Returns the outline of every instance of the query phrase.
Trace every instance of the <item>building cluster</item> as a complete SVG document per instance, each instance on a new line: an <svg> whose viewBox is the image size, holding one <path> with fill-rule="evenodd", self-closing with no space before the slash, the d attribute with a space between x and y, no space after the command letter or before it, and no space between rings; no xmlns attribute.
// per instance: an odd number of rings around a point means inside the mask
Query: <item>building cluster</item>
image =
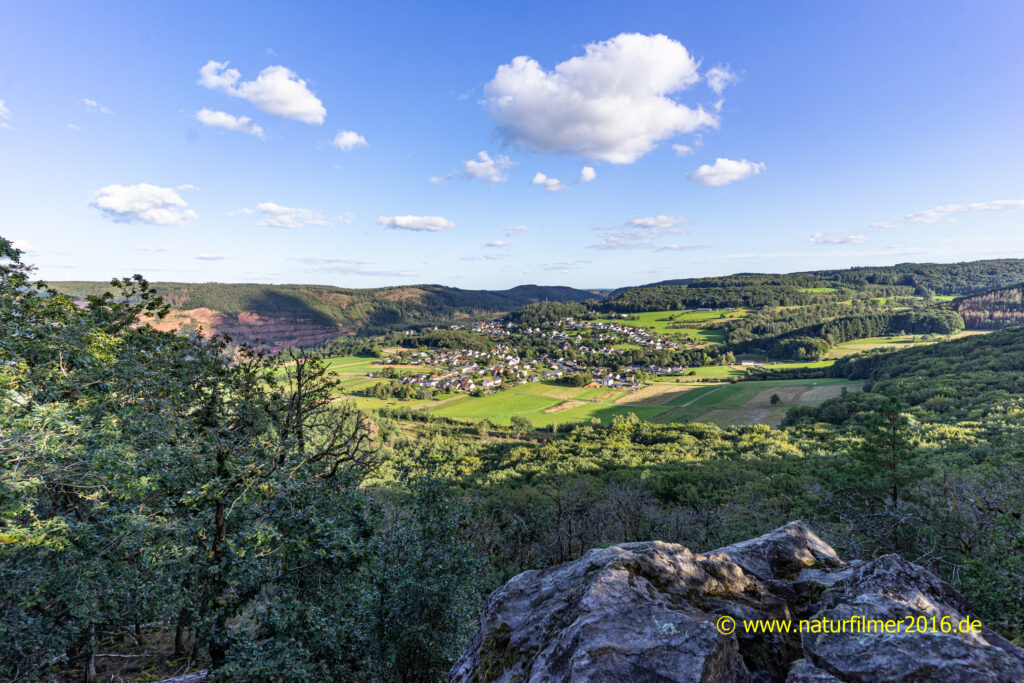
<svg viewBox="0 0 1024 683"><path fill-rule="evenodd" d="M636 379L638 372L653 375L678 375L689 369L682 365L666 366L638 364L617 371L604 367L588 367L570 359L545 354L533 359L520 358L516 350L508 345L499 343L492 351L463 349L454 350L435 348L403 350L381 359L380 363L387 365L415 365L432 367L432 372L406 375L398 379L404 385L436 389L444 393L488 392L544 380L556 380L572 373L588 373L594 378L589 386L622 389L635 389L641 385ZM679 350L680 342L660 337L647 328L625 324L566 318L555 325L539 327L520 326L503 320L449 325L450 330L467 330L488 335L493 339L517 332L552 341L564 351L571 349L580 354L621 354L629 350L615 347L625 344L671 351Z"/></svg>

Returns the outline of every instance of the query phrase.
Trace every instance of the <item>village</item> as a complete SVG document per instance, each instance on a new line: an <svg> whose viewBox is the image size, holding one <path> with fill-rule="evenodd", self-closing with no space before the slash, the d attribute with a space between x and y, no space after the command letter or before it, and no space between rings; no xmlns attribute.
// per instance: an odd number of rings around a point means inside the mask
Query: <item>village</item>
<svg viewBox="0 0 1024 683"><path fill-rule="evenodd" d="M533 382L562 380L572 375L587 380L582 387L633 390L642 386L644 377L651 375L682 375L691 368L683 365L632 364L624 366L614 362L614 356L626 353L630 346L675 352L683 346L682 340L663 339L644 327L601 321L579 320L569 317L549 326L528 328L504 320L449 325L448 330L467 330L499 340L517 334L550 341L565 353L572 351L574 356L607 356L607 365L584 364L564 356L545 353L533 358L524 358L509 344L501 342L491 351L434 348L403 349L382 358L378 363L388 366L430 366L432 372L407 374L393 372L369 373L371 377L391 377L404 386L432 390L445 394L484 394Z"/></svg>

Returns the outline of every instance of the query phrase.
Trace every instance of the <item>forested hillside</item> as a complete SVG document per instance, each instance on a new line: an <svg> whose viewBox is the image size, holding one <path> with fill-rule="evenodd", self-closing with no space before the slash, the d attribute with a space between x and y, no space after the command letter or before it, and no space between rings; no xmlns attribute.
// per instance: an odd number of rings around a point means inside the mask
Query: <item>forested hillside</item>
<svg viewBox="0 0 1024 683"><path fill-rule="evenodd" d="M922 420L935 421L956 420L976 420L992 414L1019 415L1024 403L1024 329L1012 328L990 334L973 336L925 347L918 347L895 353L877 353L840 359L828 371L834 377L868 380L864 393L849 394L840 399L826 402L817 408L802 408L791 412L787 419L788 423L824 421L839 424L862 420L881 395L897 400L910 412Z"/></svg>
<svg viewBox="0 0 1024 683"><path fill-rule="evenodd" d="M780 275L750 274L683 280L670 280L632 288L614 290L606 302L609 309L630 312L686 307L707 307L772 305L777 306L806 305L811 298L806 290L826 288L834 291L836 301L860 290L868 290L878 297L906 295L931 296L963 296L1024 282L1024 259L998 259L949 264L909 263L886 267L861 267L842 270L820 270Z"/></svg>
<svg viewBox="0 0 1024 683"><path fill-rule="evenodd" d="M154 283L151 288L171 306L173 312L162 328L191 332L200 327L209 332L223 331L244 342L267 341L276 349L297 345L309 346L344 334L379 334L417 326L447 324L454 321L489 317L539 301L581 301L598 297L592 292L569 288L525 285L506 290L465 290L437 285L421 285L367 289L350 289L317 285L208 284ZM94 282L51 282L56 290L80 299L109 290L109 284Z"/></svg>

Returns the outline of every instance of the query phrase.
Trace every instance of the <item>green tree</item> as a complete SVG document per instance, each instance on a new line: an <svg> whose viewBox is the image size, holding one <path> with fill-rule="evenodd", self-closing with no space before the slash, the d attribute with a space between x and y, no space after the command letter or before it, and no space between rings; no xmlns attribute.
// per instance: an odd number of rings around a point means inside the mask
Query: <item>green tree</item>
<svg viewBox="0 0 1024 683"><path fill-rule="evenodd" d="M514 415L511 419L511 426L518 434L522 435L527 433L533 431L533 424L527 417L520 415Z"/></svg>
<svg viewBox="0 0 1024 683"><path fill-rule="evenodd" d="M901 404L891 398L883 398L873 413L867 416L862 432L860 445L851 453L850 468L851 491L855 493L855 515L859 527L882 548L890 552L898 552L914 546L914 541L906 536L912 535L918 522L919 507L927 503L915 495L915 486L928 474L930 469L918 447L918 438Z"/></svg>

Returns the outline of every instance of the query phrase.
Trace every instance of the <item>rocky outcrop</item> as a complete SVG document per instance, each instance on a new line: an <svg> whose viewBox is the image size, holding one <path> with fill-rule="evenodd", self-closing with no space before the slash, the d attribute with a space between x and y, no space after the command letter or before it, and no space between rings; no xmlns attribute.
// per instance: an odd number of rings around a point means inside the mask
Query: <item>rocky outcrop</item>
<svg viewBox="0 0 1024 683"><path fill-rule="evenodd" d="M1024 652L988 628L969 634L934 632L916 633L798 632L801 620L855 623L855 618L908 621L922 616L955 625L975 617L965 599L953 588L923 568L891 554L866 563L846 563L802 522L792 522L763 536L700 555L680 545L655 542L632 543L592 550L574 562L519 574L489 597L477 633L451 673L450 680L464 683L588 681L1024 681ZM791 624L789 633L747 633L742 622L759 619ZM729 617L739 625L727 634Z"/></svg>

